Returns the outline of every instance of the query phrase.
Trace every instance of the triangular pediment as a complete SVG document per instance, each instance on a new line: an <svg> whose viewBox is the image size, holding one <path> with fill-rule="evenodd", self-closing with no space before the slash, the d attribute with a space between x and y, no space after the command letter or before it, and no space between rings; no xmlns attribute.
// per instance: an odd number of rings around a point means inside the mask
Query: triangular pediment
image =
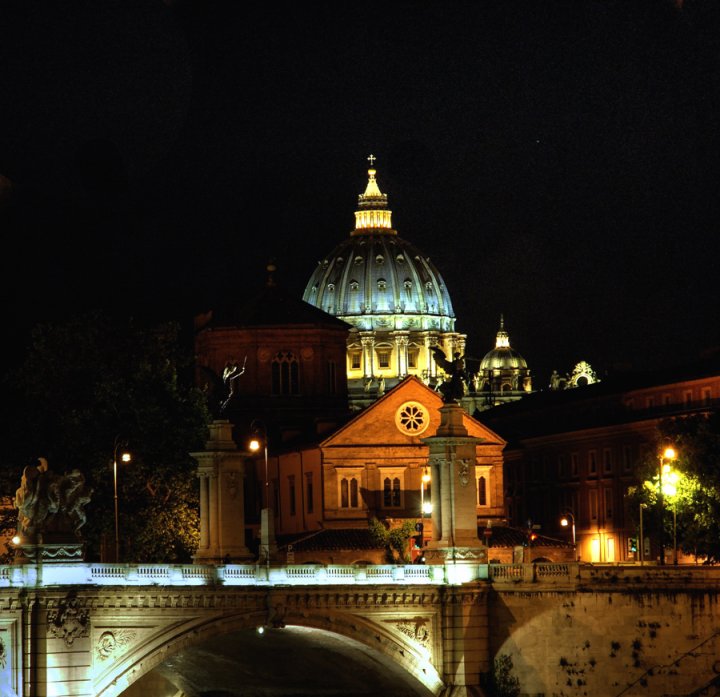
<svg viewBox="0 0 720 697"><path fill-rule="evenodd" d="M423 445L422 439L436 434L439 426L441 417L440 410L443 404L440 394L426 386L422 381L412 375L401 382L381 398L365 409L345 425L320 444L322 448L357 446L367 446L373 444L400 445ZM463 422L469 436L480 438L483 442L504 446L505 442L500 436L463 411Z"/></svg>

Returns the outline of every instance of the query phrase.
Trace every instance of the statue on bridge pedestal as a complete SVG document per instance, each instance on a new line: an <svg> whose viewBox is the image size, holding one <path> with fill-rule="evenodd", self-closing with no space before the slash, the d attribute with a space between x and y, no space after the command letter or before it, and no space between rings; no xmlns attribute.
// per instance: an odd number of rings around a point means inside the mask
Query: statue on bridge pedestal
<svg viewBox="0 0 720 697"><path fill-rule="evenodd" d="M85 477L77 468L62 475L50 472L46 458L39 458L37 462L24 468L20 486L16 491L14 503L18 511L17 533L21 536L23 549L29 546L52 546L57 548L56 553L66 561L68 557L76 558L80 549L80 531L86 521L85 506L90 500L92 491L85 484Z"/></svg>
<svg viewBox="0 0 720 697"><path fill-rule="evenodd" d="M443 352L438 346L430 347L436 363L444 370L448 377L448 379L440 384L438 388L442 395L444 403L456 403L460 401L465 393L465 389L467 376L464 358L459 352L455 352L452 360L448 360Z"/></svg>

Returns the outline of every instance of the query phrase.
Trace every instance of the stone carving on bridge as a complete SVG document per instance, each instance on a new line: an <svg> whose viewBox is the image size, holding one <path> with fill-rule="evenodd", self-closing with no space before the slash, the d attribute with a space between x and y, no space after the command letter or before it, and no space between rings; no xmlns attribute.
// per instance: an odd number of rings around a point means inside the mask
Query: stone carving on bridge
<svg viewBox="0 0 720 697"><path fill-rule="evenodd" d="M46 458L39 458L37 462L24 468L20 486L16 492L14 503L18 511L18 533L29 543L39 543L43 539L53 538L64 541L73 538L80 539L80 530L86 522L85 506L90 500L92 491L85 484L85 477L77 468L62 475L50 472Z"/></svg>
<svg viewBox="0 0 720 697"><path fill-rule="evenodd" d="M4 640L0 637L0 669L5 669L7 664L7 649Z"/></svg>
<svg viewBox="0 0 720 697"><path fill-rule="evenodd" d="M95 648L97 657L100 661L104 661L112 657L116 654L124 653L129 644L135 639L136 633L133 631L118 629L120 630L106 631L100 635Z"/></svg>
<svg viewBox="0 0 720 697"><path fill-rule="evenodd" d="M48 633L59 639L63 639L67 646L71 646L77 638L88 636L90 623L88 610L79 606L79 600L71 593L59 602L58 608L49 609L47 617L47 625Z"/></svg>
<svg viewBox="0 0 720 697"><path fill-rule="evenodd" d="M411 618L413 619L395 620L387 621L395 625L396 629L416 643L427 649L430 649L430 621L426 618Z"/></svg>

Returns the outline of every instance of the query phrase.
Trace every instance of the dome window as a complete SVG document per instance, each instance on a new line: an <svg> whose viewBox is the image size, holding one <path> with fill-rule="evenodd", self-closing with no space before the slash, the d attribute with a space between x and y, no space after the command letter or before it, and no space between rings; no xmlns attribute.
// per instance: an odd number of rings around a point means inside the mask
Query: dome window
<svg viewBox="0 0 720 697"><path fill-rule="evenodd" d="M358 291L359 287L359 283L355 280L351 280L349 284L349 287L351 291Z"/></svg>
<svg viewBox="0 0 720 697"><path fill-rule="evenodd" d="M403 254L398 254L396 257L396 259L397 263L402 264L405 262L405 258Z"/></svg>
<svg viewBox="0 0 720 697"><path fill-rule="evenodd" d="M338 257L336 261L336 262L338 265L342 265L344 263L344 259L342 257Z"/></svg>
<svg viewBox="0 0 720 697"><path fill-rule="evenodd" d="M333 293L335 290L335 286L333 283L329 283L327 286L327 290L329 293Z"/></svg>
<svg viewBox="0 0 720 697"><path fill-rule="evenodd" d="M380 265L384 264L384 257L380 254L378 254L375 259L376 263L376 264Z"/></svg>
<svg viewBox="0 0 720 697"><path fill-rule="evenodd" d="M426 290L431 291L433 290L433 285L431 281L427 281L425 284L425 286Z"/></svg>
<svg viewBox="0 0 720 697"><path fill-rule="evenodd" d="M378 279L377 284L378 290L382 291L386 291L387 289L387 284L386 280L381 278L382 279Z"/></svg>
<svg viewBox="0 0 720 697"><path fill-rule="evenodd" d="M363 264L364 260L362 256L359 255L354 258L354 263L355 265L359 265Z"/></svg>

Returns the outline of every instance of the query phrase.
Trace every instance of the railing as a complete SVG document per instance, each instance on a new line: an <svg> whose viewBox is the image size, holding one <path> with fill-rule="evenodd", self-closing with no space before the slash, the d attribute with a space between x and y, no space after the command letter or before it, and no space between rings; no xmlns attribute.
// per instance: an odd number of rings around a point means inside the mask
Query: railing
<svg viewBox="0 0 720 697"><path fill-rule="evenodd" d="M234 565L95 564L76 562L35 565L0 566L0 587L110 586L304 586L361 585L456 585L475 582L489 582L499 589L531 584L536 587L552 586L566 588L607 589L706 587L720 589L720 567L681 565L656 566L633 564L539 563L535 564L520 564L370 565L325 565L317 564L280 566L259 564Z"/></svg>

